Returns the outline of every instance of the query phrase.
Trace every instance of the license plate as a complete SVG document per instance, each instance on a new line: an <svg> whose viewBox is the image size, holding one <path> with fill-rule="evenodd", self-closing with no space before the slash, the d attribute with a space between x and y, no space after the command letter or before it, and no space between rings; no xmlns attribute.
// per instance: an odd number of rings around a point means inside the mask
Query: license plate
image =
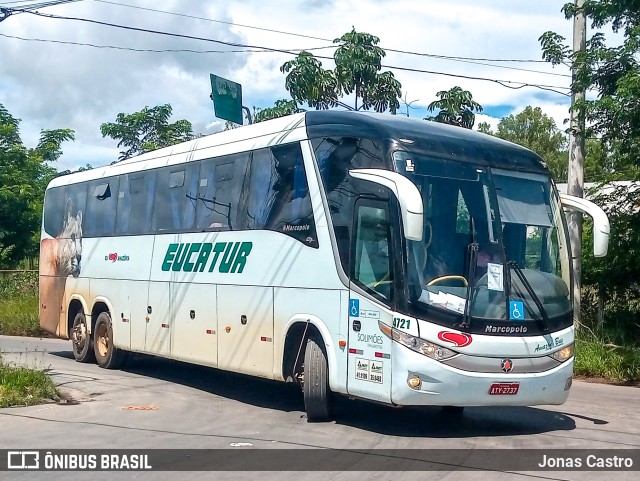
<svg viewBox="0 0 640 481"><path fill-rule="evenodd" d="M510 383L495 383L491 384L489 391L489 395L517 395L519 388L519 382L512 382Z"/></svg>

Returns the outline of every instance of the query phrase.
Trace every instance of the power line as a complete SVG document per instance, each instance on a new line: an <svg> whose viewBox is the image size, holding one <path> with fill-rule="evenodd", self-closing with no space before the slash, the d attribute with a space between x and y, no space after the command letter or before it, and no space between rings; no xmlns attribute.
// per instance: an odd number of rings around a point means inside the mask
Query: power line
<svg viewBox="0 0 640 481"><path fill-rule="evenodd" d="M294 51L267 47L243 44L181 34L161 31L137 27L126 26L97 20L40 13L36 11L27 11L33 15L54 19L70 20L101 25L127 30L188 39L216 43L236 47L252 48L261 49L273 52L295 55ZM392 69L446 76L493 82L512 89L518 89L526 87L533 87L567 96L569 94L554 89L563 89L567 87L539 84L532 84L519 81L503 80L478 77L419 69L386 65L381 66ZM332 57L316 56L319 58L333 60Z"/></svg>
<svg viewBox="0 0 640 481"><path fill-rule="evenodd" d="M198 54L221 53L272 53L271 50L260 49L216 50L173 49L147 49L109 45L101 45L82 42L64 41L51 39L29 38L9 35L0 33L1 38L2 37L26 41L82 46L105 49L112 49L137 52L162 53L189 53ZM323 50L334 46L328 46L326 47L318 47L306 49L292 49L292 51L313 50Z"/></svg>
<svg viewBox="0 0 640 481"><path fill-rule="evenodd" d="M68 3L79 1L83 0L55 0L51 1L19 6L21 10L16 10L11 7L7 8L5 5L9 5L19 3L25 3L25 0L21 1L15 1L7 2L3 5L0 5L0 23L7 19L10 16L17 13L23 13L29 11L33 9L44 8L51 6Z"/></svg>
<svg viewBox="0 0 640 481"><path fill-rule="evenodd" d="M142 10L171 15L218 23L245 28L298 37L332 42L334 39L330 39L291 32L243 24L197 16L133 5L125 4L107 0L92 0L95 2ZM418 56L422 56L455 61L501 62L540 63L548 64L547 60L535 59L505 59L450 56L420 52L416 52L382 47L385 51ZM558 75L570 77L572 75L553 73L522 69L522 70L553 75Z"/></svg>
<svg viewBox="0 0 640 481"><path fill-rule="evenodd" d="M332 42L334 40L324 38L301 34L282 31L266 28L247 25L226 21L191 15L168 11L133 5L125 4L104 0L92 0L96 2L115 5L135 9L148 11L194 19L234 26L281 34L288 35L317 40Z"/></svg>
<svg viewBox="0 0 640 481"><path fill-rule="evenodd" d="M26 5L22 5L18 7L21 10L27 11L34 10L62 4L78 2L83 0L50 0L52 1L44 2L33 3ZM26 3L26 1L12 1L10 2L3 2L3 5L0 5L0 7L7 5L19 3ZM17 11L18 14L23 12Z"/></svg>

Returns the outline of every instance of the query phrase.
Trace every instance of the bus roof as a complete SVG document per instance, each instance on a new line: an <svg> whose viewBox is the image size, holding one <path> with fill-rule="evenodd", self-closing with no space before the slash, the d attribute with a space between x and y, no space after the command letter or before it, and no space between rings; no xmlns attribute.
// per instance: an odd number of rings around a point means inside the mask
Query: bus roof
<svg viewBox="0 0 640 481"><path fill-rule="evenodd" d="M382 114L367 112L333 111L307 112L306 119L307 132L310 138L334 135L385 139L391 141L394 148L420 152L435 157L487 166L516 170L545 173L549 172L542 159L535 153L523 147L487 134L460 127L419 119L413 119L400 115Z"/></svg>
<svg viewBox="0 0 640 481"><path fill-rule="evenodd" d="M221 132L143 154L112 165L58 177L50 182L50 187L132 172L211 156L204 152L215 148L215 155L243 151L311 138L330 136L371 138L387 142L394 148L419 152L435 157L514 170L548 173L546 166L540 157L528 149L492 136L459 127L397 115L366 112L340 111L309 111Z"/></svg>

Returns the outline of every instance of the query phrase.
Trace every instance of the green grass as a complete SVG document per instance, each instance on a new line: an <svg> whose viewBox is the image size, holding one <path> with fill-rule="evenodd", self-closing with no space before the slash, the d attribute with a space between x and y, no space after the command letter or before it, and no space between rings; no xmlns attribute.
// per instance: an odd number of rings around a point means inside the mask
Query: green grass
<svg viewBox="0 0 640 481"><path fill-rule="evenodd" d="M41 336L46 334L39 328L38 309L38 277L36 272L20 272L12 274L0 276L0 334L5 335L28 336Z"/></svg>
<svg viewBox="0 0 640 481"><path fill-rule="evenodd" d="M43 333L39 326L38 313L38 297L25 295L0 301L0 334L6 335L25 336L41 336Z"/></svg>
<svg viewBox="0 0 640 481"><path fill-rule="evenodd" d="M618 346L607 343L591 335L585 335L579 332L575 350L576 354L574 368L574 374L588 377L603 378L609 381L628 382L640 382L640 347L626 346Z"/></svg>
<svg viewBox="0 0 640 481"><path fill-rule="evenodd" d="M39 404L46 400L52 399L58 396L54 385L51 380L43 371L29 368L12 366L4 362L0 356L0 408L15 406L26 406Z"/></svg>

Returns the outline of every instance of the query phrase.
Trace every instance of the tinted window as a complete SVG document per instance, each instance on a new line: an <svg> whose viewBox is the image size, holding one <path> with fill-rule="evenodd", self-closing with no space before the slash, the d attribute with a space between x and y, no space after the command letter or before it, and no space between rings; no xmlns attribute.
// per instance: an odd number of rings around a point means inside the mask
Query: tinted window
<svg viewBox="0 0 640 481"><path fill-rule="evenodd" d="M69 185L64 188L65 196L63 226L69 225L74 222L82 228L83 226L83 218L85 213L87 196L87 183L81 184Z"/></svg>
<svg viewBox="0 0 640 481"><path fill-rule="evenodd" d="M196 226L202 230L234 230L245 223L243 215L238 208L242 193L248 164L249 153L228 156L204 161L201 165L198 186L196 214Z"/></svg>
<svg viewBox="0 0 640 481"><path fill-rule="evenodd" d="M387 169L384 159L384 152L382 143L374 140L346 137L326 137L312 140L315 156L318 163L328 204L338 248L344 272L348 272L350 231L353 221L353 211L355 199L360 195L367 194L388 199L385 189L378 186L357 180L347 174L350 169L367 168Z"/></svg>
<svg viewBox="0 0 640 481"><path fill-rule="evenodd" d="M365 289L387 300L391 300L393 280L393 275L391 259L391 234L388 213L385 205L379 202L364 201L367 203L358 203L355 227L353 261L351 277L355 282Z"/></svg>
<svg viewBox="0 0 640 481"><path fill-rule="evenodd" d="M318 247L316 231L307 179L300 145L296 143L255 151L251 157L251 164L242 199L247 229L266 229L286 234L312 247Z"/></svg>
<svg viewBox="0 0 640 481"><path fill-rule="evenodd" d="M87 211L84 220L84 235L89 237L96 236L108 236L113 234L115 228L115 224L119 186L118 177L107 179L103 179L88 183Z"/></svg>
<svg viewBox="0 0 640 481"><path fill-rule="evenodd" d="M185 165L168 167L158 170L153 219L153 227L156 232L166 231L171 232L188 230L194 228L197 197L197 189L199 168L198 164Z"/></svg>
<svg viewBox="0 0 640 481"><path fill-rule="evenodd" d="M119 188L116 221L116 234L142 234L151 232L153 203L155 187L155 171L149 171L144 173L126 174L120 176L120 184Z"/></svg>
<svg viewBox="0 0 640 481"><path fill-rule="evenodd" d="M65 212L65 204L64 187L56 187L46 191L45 199L44 224L44 229L46 233L53 237L58 236L62 230Z"/></svg>
<svg viewBox="0 0 640 481"><path fill-rule="evenodd" d="M88 209L87 236L127 235L195 231L268 229L288 235L309 246L318 247L316 231L308 185L300 145L296 143L197 162L193 162L114 177L47 191L45 223L47 231L59 233L62 228L65 205L76 212Z"/></svg>

